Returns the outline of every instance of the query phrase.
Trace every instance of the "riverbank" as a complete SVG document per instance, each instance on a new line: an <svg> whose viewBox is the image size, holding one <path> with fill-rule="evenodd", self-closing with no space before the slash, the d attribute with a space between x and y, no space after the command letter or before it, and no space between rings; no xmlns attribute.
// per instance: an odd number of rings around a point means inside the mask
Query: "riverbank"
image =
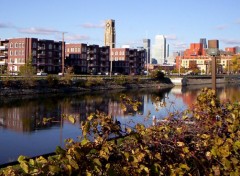
<svg viewBox="0 0 240 176"><path fill-rule="evenodd" d="M144 79L135 79L131 78L119 79L106 79L93 78L86 80L63 80L65 79L57 80L52 79L38 80L1 80L0 85L0 96L28 95L35 94L52 94L59 93L80 92L104 90L129 89L138 89L145 88L162 89L174 87L174 83L173 85L166 77L162 80Z"/></svg>

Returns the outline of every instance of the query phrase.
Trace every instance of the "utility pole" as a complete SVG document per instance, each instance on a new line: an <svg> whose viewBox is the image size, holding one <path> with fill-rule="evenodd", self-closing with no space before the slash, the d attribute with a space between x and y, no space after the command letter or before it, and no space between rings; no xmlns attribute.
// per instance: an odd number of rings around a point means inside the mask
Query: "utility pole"
<svg viewBox="0 0 240 176"><path fill-rule="evenodd" d="M208 51L207 49L208 54L212 57L212 74L211 72L212 76L212 88L215 92L215 96L216 94L216 73L217 69L216 68L217 66L216 61L218 57L219 55L220 57L220 53L218 47L219 49L219 41L217 40L208 40Z"/></svg>
<svg viewBox="0 0 240 176"><path fill-rule="evenodd" d="M62 76L64 76L64 70L65 64L64 66L65 58L65 48L64 35L66 32L62 32Z"/></svg>
<svg viewBox="0 0 240 176"><path fill-rule="evenodd" d="M179 71L178 69L179 73L179 78L181 74L180 71L181 73L181 50L179 54L180 55L179 58L179 62L178 60L179 64L179 69L178 67Z"/></svg>

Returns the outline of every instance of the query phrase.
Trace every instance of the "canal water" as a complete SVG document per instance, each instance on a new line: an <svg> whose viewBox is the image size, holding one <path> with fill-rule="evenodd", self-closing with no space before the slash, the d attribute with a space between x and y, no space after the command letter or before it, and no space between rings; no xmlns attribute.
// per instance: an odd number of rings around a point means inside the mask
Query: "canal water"
<svg viewBox="0 0 240 176"><path fill-rule="evenodd" d="M132 126L138 123L143 123L147 126L152 124L152 116L154 115L159 119L163 118L173 111L183 111L194 103L203 86L192 86L188 87L175 87L171 89L159 90L153 90L147 89L124 91L125 90L109 91L102 91L91 93L81 93L48 95L26 96L4 97L0 97L0 165L9 162L16 161L19 155L32 157L49 153L54 152L57 146L64 147L66 139L71 138L77 141L81 134L80 127L80 123L86 119L88 115L97 111L103 112L116 118L120 121L123 126L128 125ZM238 101L240 98L239 89L239 85L217 85L217 91L218 97L222 100L229 99L232 101ZM120 97L123 93L130 97L141 102L140 111L136 113L134 112L124 112L121 108ZM62 118L62 114L70 115L76 118L77 122L73 124ZM43 118L54 118L54 123L42 125Z"/></svg>

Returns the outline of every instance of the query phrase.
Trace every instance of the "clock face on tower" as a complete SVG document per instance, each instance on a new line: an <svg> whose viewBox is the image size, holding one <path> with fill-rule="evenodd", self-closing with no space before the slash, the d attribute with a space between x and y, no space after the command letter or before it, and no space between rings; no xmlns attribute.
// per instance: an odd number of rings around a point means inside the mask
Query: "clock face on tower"
<svg viewBox="0 0 240 176"><path fill-rule="evenodd" d="M110 27L110 24L108 23L107 22L106 27Z"/></svg>

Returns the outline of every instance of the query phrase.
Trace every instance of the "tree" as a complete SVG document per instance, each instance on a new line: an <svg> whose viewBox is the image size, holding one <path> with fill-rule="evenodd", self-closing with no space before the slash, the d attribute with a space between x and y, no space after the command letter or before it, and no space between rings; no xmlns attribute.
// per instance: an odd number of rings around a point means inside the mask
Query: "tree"
<svg viewBox="0 0 240 176"><path fill-rule="evenodd" d="M31 60L32 57L30 56L26 63L19 68L20 75L25 77L24 80L24 86L27 87L32 87L36 85L36 80L32 77L36 74L36 70L34 66L33 68L32 62L32 58Z"/></svg>
<svg viewBox="0 0 240 176"><path fill-rule="evenodd" d="M234 55L236 56L233 56L231 61L232 63L232 67L231 67L233 72L239 72L240 68L240 56Z"/></svg>
<svg viewBox="0 0 240 176"><path fill-rule="evenodd" d="M2 74L6 73L7 69L7 65L6 64L1 66L0 67L0 74Z"/></svg>
<svg viewBox="0 0 240 176"><path fill-rule="evenodd" d="M36 72L36 71L32 64L32 57L30 56L26 63L24 65L20 66L19 71L20 71L20 75L30 77L28 76L33 76Z"/></svg>

